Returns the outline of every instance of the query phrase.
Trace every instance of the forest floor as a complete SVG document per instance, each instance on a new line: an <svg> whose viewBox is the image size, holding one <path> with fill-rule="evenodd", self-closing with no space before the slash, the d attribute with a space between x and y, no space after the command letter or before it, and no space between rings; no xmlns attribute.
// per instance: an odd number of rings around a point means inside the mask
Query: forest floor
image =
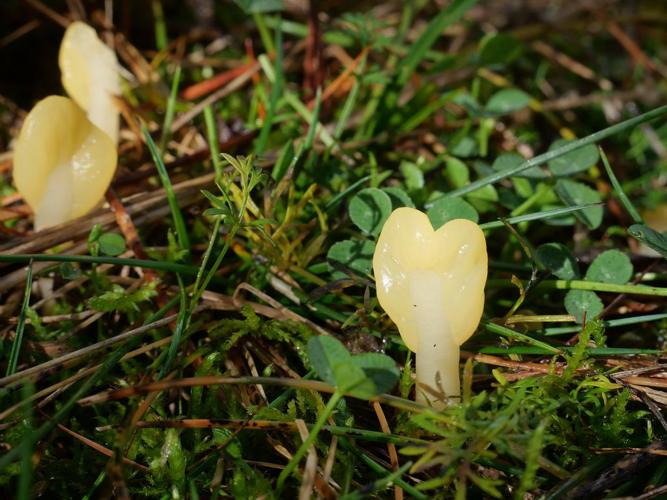
<svg viewBox="0 0 667 500"><path fill-rule="evenodd" d="M661 2L531 0L382 2L246 0L45 1L3 1L0 12L0 364L0 490L18 498L297 498L656 498L667 491L666 353L667 221L667 4ZM424 211L435 229L456 218L474 220L485 232L489 263L483 316L475 333L461 347L461 396L440 411L415 401L415 357L378 301L371 262L379 233L392 210L406 206ZM13 147L29 108L48 95L63 95L56 54L65 28L73 19L88 22L115 51L122 69L121 124L117 171L104 199L92 213L59 226L34 232L32 211L12 181Z"/></svg>

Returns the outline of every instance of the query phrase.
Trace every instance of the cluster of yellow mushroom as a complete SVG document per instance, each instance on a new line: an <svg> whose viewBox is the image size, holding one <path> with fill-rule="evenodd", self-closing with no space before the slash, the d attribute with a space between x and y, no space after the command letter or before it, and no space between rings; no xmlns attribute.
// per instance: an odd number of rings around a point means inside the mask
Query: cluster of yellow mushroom
<svg viewBox="0 0 667 500"><path fill-rule="evenodd" d="M113 100L120 92L117 60L114 52L99 39L94 29L82 22L74 22L67 29L60 48L59 59L63 85L70 97L50 96L38 102L27 116L15 145L13 159L13 176L17 189L35 213L34 226L38 230L63 223L86 214L100 202L110 183L116 168L119 114Z"/></svg>
<svg viewBox="0 0 667 500"><path fill-rule="evenodd" d="M373 259L378 301L397 326L405 345L416 354L416 400L440 410L460 396L459 359L459 346L473 334L479 323L484 309L484 290L488 269L488 259L484 234L476 223L462 219L451 220L435 231L427 215L414 208L397 208L385 222L378 240Z"/></svg>
<svg viewBox="0 0 667 500"><path fill-rule="evenodd" d="M378 240L373 260L379 302L397 326L406 346L416 353L417 400L441 409L460 394L459 369L459 347L475 330L483 313L484 291L488 268L485 237L476 223L462 219L452 220L435 231L425 213L410 208L401 208L394 211L385 223ZM60 48L59 61L63 85L70 97L50 96L37 103L27 116L14 149L13 174L17 189L35 212L35 230L64 223L87 213L99 203L110 183L116 168L119 115L113 100L119 93L118 63L114 52L101 42L93 28L81 22L74 22L67 29Z"/></svg>

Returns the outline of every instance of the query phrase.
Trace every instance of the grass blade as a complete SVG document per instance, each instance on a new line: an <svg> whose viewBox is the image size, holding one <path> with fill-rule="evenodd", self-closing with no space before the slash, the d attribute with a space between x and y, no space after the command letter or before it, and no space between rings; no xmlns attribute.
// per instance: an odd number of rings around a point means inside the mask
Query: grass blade
<svg viewBox="0 0 667 500"><path fill-rule="evenodd" d="M504 227L505 223L512 224L516 224L522 222L547 219L586 209L600 204L596 203L591 203L593 204L578 205L527 214L508 218L504 220L492 221L486 223L480 224L480 228L485 229L491 229L499 227Z"/></svg>
<svg viewBox="0 0 667 500"><path fill-rule="evenodd" d="M526 355L554 355L552 348L547 349L534 346L515 346L506 348L494 346L488 346L480 349L479 352L484 354L503 355L517 354ZM645 355L654 355L661 354L662 350L654 349L628 348L588 348L586 353L592 356L622 356ZM561 348L562 352L570 353L575 348L566 346Z"/></svg>
<svg viewBox="0 0 667 500"><path fill-rule="evenodd" d="M628 234L637 240L646 245L667 259L667 237L662 233L642 224L634 224L628 228Z"/></svg>
<svg viewBox="0 0 667 500"><path fill-rule="evenodd" d="M620 318L609 320L603 320L603 323L606 328L611 328L615 327L631 325L648 322L659 321L667 318L667 313L654 314L642 315L624 318ZM582 326L567 326L565 327L556 327L546 328L543 333L544 335L549 336L580 332Z"/></svg>
<svg viewBox="0 0 667 500"><path fill-rule="evenodd" d="M477 3L477 0L455 0L445 9L440 11L430 22L426 29L415 43L411 45L409 52L401 61L398 68L398 83L401 87L405 85L419 64L425 56L427 52L446 28L460 19L471 7Z"/></svg>
<svg viewBox="0 0 667 500"><path fill-rule="evenodd" d="M13 448L8 452L0 457L0 471L2 471L10 464L27 452L28 448L33 446L51 432L61 421L67 417L69 413L76 405L78 401L105 378L108 373L112 370L122 357L136 347L140 339L136 337L109 355L103 365L91 376L83 381L82 383L67 401L59 407L58 411L36 430L29 435L31 439L25 439L17 446Z"/></svg>
<svg viewBox="0 0 667 500"><path fill-rule="evenodd" d="M359 449L350 443L350 441L346 438L340 437L339 441L343 448L357 456L358 456L361 461L377 474L384 476L391 473L391 471L385 468ZM412 498L421 500L425 500L430 497L423 493L399 477L394 480L395 484L399 486Z"/></svg>
<svg viewBox="0 0 667 500"><path fill-rule="evenodd" d="M151 136L146 126L142 123L142 132L149 149L154 162L158 171L160 179L165 190L165 192L172 215L179 244L183 250L190 251L190 243L184 219L179 206L169 177L160 153Z"/></svg>
<svg viewBox="0 0 667 500"><path fill-rule="evenodd" d="M191 310L188 309L187 304L187 296L186 289L180 276L177 275L179 287L179 303L180 301L179 311L173 336L169 346L167 357L159 372L156 380L160 380L166 376L174 362L183 333L187 328L191 315Z"/></svg>
<svg viewBox="0 0 667 500"><path fill-rule="evenodd" d="M253 19L255 22L260 35L260 37L267 53L273 53L275 49L273 45L271 37L266 24L265 19L262 13L258 12L253 12ZM280 25L278 23L278 28Z"/></svg>
<svg viewBox="0 0 667 500"><path fill-rule="evenodd" d="M211 105L205 107L203 112L207 131L207 137L209 144L211 161L212 161L216 175L216 183L221 181L223 170L219 149L217 128L216 126L214 114Z"/></svg>
<svg viewBox="0 0 667 500"><path fill-rule="evenodd" d="M304 143L303 150L306 151L310 150L314 141L319 124L319 116L321 108L321 89L318 88L316 95L316 98L314 110L312 114L312 118L310 121L308 133L306 139Z"/></svg>
<svg viewBox="0 0 667 500"><path fill-rule="evenodd" d="M627 196L615 175L606 155L601 147L599 147L599 153L606 171L609 177L613 187L619 199L635 223L639 224L643 223L642 218L632 203Z"/></svg>
<svg viewBox="0 0 667 500"><path fill-rule="evenodd" d="M154 35L157 49L161 51L166 49L168 45L168 38L165 18L161 0L153 0L151 3L153 18L154 16Z"/></svg>
<svg viewBox="0 0 667 500"><path fill-rule="evenodd" d="M32 260L30 260L27 268L26 285L22 304L18 320L15 337L11 349L8 364L6 372L6 376L12 375L16 370L18 363L19 356L24 334L26 315L29 305L33 279L32 268Z"/></svg>
<svg viewBox="0 0 667 500"><path fill-rule="evenodd" d="M319 138L325 146L330 147L335 144L335 140L327 130L318 120L319 110L319 103L322 97L318 97L317 105L315 110L311 112L299 99L293 92L285 92L284 98L291 107L305 120L309 123L309 130L308 135L311 135L311 130L315 130L312 133L319 132ZM313 129L313 125L315 125L315 129ZM318 90L318 96L320 95Z"/></svg>
<svg viewBox="0 0 667 500"><path fill-rule="evenodd" d="M646 122L667 113L667 105L665 105L606 128L580 139L569 142L559 148L546 152L531 159L513 168L504 170L487 176L432 200L427 204L427 208L431 206L438 200L442 198L449 197L462 196L488 185L513 176L532 167L538 166L587 145L592 144L629 129L639 124Z"/></svg>
<svg viewBox="0 0 667 500"><path fill-rule="evenodd" d="M568 290L573 289L622 294L663 297L667 297L667 287L657 287L642 285L609 283L584 280L562 280L545 280L536 285L537 289L544 290ZM505 288L514 286L509 280L503 279L488 279L487 286L492 287Z"/></svg>
<svg viewBox="0 0 667 500"><path fill-rule="evenodd" d="M334 138L339 141L346 127L348 121L354 109L354 107L357 101L357 97L361 86L361 82L359 78L355 78L355 81L351 90L344 104L336 125L334 132ZM363 74L366 66L367 54L364 54L359 64L358 70L359 74Z"/></svg>
<svg viewBox="0 0 667 500"><path fill-rule="evenodd" d="M371 179L372 175L368 175L356 181L343 191L337 194L329 200L325 206L325 211L328 211L335 207L341 201L351 193L357 189L365 183Z"/></svg>
<svg viewBox="0 0 667 500"><path fill-rule="evenodd" d="M164 121L163 124L159 150L162 152L166 151L167 143L171 135L171 129L175 113L176 103L181 76L181 68L179 65L175 71L173 79L169 98L167 102Z"/></svg>
<svg viewBox="0 0 667 500"><path fill-rule="evenodd" d="M107 375L126 354L135 349L140 341L140 337L134 337L107 356L102 366L93 374L84 380L72 395L58 410L54 415L35 431L29 434L30 440L24 440L17 446L4 455L0 456L0 471L4 471L6 467L23 454L26 447L33 446L48 434L64 419L75 406L79 399L83 398L86 394L104 380ZM170 301L144 321L145 326L164 317L168 310L174 305Z"/></svg>
<svg viewBox="0 0 667 500"><path fill-rule="evenodd" d="M72 262L91 264L110 264L120 266L128 266L137 267L175 273L188 276L197 276L198 268L194 266L165 261L111 257L105 256L70 255L60 254L16 254L14 255L0 255L0 262L9 263L23 263L32 260L36 262Z"/></svg>
<svg viewBox="0 0 667 500"><path fill-rule="evenodd" d="M526 343L533 347L540 349L550 354L562 354L562 349L554 347L546 343L516 331L488 321L482 321L481 324L486 330L492 333L496 333L510 339Z"/></svg>
<svg viewBox="0 0 667 500"><path fill-rule="evenodd" d="M267 111L265 119L255 145L255 156L259 157L264 152L278 107L278 103L283 91L283 59L282 32L279 25L275 32L275 39L276 53L275 64L273 65L274 73L274 80Z"/></svg>
<svg viewBox="0 0 667 500"><path fill-rule="evenodd" d="M23 439L24 443L20 466L20 472L17 496L17 500L30 500L32 497L31 490L31 486L33 478L33 465L32 458L34 447L34 443L31 438L33 423L32 425L33 412L30 400L34 392L34 386L31 380L27 380L22 386L21 397L24 404L23 427L24 435Z"/></svg>

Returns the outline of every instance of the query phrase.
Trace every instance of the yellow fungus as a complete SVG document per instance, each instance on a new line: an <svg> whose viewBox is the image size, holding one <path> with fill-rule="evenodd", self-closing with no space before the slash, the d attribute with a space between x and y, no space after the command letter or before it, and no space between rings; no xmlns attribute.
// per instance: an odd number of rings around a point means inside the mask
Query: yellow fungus
<svg viewBox="0 0 667 500"><path fill-rule="evenodd" d="M488 262L485 239L482 230L472 221L461 219L451 220L435 232L426 214L411 208L399 208L392 213L384 225L378 240L373 260L373 265L379 303L396 324L407 347L416 354L417 400L431 405L435 408L443 408L447 403L447 398L457 398L460 393L459 368L459 346L474 333L480 321L484 305L484 286L487 278ZM434 392L445 396L436 397Z"/></svg>
<svg viewBox="0 0 667 500"><path fill-rule="evenodd" d="M110 136L116 145L118 141L119 115L113 100L114 96L120 94L117 59L115 53L100 40L93 28L82 22L72 22L67 29L60 46L59 61L61 72L62 84L69 95L86 113L91 122Z"/></svg>
<svg viewBox="0 0 667 500"><path fill-rule="evenodd" d="M115 144L109 136L91 123L78 105L70 99L58 96L49 96L36 104L27 116L15 145L13 161L13 175L16 187L35 213L35 229L37 230L62 223L85 214L99 203L110 183L116 167L117 157Z"/></svg>

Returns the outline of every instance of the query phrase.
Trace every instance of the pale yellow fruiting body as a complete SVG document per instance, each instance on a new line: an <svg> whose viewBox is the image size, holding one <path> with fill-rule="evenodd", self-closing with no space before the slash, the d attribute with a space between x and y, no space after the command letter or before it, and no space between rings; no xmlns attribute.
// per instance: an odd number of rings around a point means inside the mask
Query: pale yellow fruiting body
<svg viewBox="0 0 667 500"><path fill-rule="evenodd" d="M117 159L116 147L109 136L91 123L79 106L70 99L58 96L50 96L37 103L27 116L15 145L13 160L13 175L16 187L35 213L35 230L62 223L85 214L99 203L110 183L116 167Z"/></svg>
<svg viewBox="0 0 667 500"><path fill-rule="evenodd" d="M488 269L488 261L485 237L477 224L469 220L459 219L450 221L435 232L426 214L411 208L399 208L392 213L384 225L377 243L373 261L379 303L396 324L403 340L409 349L416 353L417 400L442 409L447 403L447 398L457 398L460 393L459 370L459 346L473 334L480 321L484 305L484 290ZM444 392L445 398L437 398L420 387L428 386L438 393Z"/></svg>
<svg viewBox="0 0 667 500"><path fill-rule="evenodd" d="M74 22L67 28L60 48L59 59L63 85L71 98L51 96L39 102L27 116L15 147L13 176L18 190L35 212L35 229L37 230L63 223L87 213L101 201L112 179L117 163L116 145L118 140L119 114L113 98L120 93L117 59L114 52L101 42L93 28L81 22Z"/></svg>
<svg viewBox="0 0 667 500"><path fill-rule="evenodd" d="M95 30L83 22L72 22L67 29L60 46L59 59L62 83L69 96L80 106L85 110L90 121L110 136L115 145L118 141L119 114L113 98L120 93L117 58L114 52L99 39Z"/></svg>

